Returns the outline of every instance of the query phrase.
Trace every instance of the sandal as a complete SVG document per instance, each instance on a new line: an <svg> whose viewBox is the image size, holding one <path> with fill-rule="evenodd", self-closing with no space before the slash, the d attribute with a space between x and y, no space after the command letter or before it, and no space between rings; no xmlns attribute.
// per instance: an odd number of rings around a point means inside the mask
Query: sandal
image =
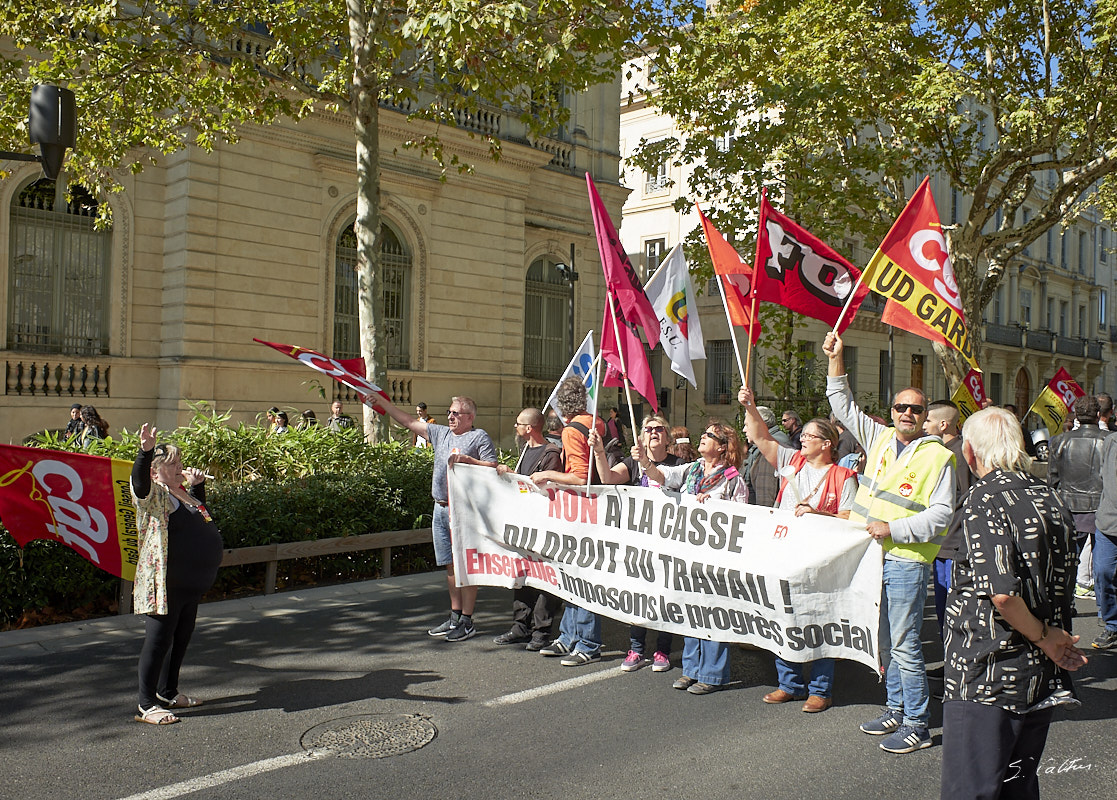
<svg viewBox="0 0 1117 800"><path fill-rule="evenodd" d="M166 709L158 706L153 706L148 709L139 708L140 713L134 716L135 721L140 722L157 725L167 725L176 723L180 721L178 717Z"/></svg>
<svg viewBox="0 0 1117 800"><path fill-rule="evenodd" d="M203 700L192 698L179 692L171 701L158 694L156 696L166 709L171 709L193 708L202 705Z"/></svg>

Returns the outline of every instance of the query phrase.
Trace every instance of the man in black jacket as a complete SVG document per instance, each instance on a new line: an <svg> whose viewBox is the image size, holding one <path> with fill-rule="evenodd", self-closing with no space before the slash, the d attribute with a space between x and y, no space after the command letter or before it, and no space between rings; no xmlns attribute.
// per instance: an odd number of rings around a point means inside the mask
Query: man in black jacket
<svg viewBox="0 0 1117 800"><path fill-rule="evenodd" d="M1099 405L1095 396L1083 396L1076 401L1074 407L1076 422L1072 430L1058 435L1051 439L1047 478L1047 484L1058 492L1074 516L1078 551L1082 561L1089 560L1089 544L1096 529L1095 516L1102 496L1102 443L1110 432L1099 428ZM1079 570L1075 592L1080 596L1092 596L1092 579L1088 563L1085 570Z"/></svg>

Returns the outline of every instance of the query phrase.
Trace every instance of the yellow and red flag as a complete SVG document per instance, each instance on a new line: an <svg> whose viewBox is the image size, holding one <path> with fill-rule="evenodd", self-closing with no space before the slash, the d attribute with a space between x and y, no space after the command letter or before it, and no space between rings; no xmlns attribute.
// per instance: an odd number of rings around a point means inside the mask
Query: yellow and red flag
<svg viewBox="0 0 1117 800"><path fill-rule="evenodd" d="M960 413L960 423L965 421L969 416L984 407L987 399L983 383L982 373L975 369L971 369L950 399L957 406Z"/></svg>
<svg viewBox="0 0 1117 800"><path fill-rule="evenodd" d="M715 272L719 277L723 289L727 316L732 326L749 328L751 342L755 344L761 332L759 320L750 319L749 300L752 289L753 270L741 257L737 251L719 232L696 205L700 218Z"/></svg>
<svg viewBox="0 0 1117 800"><path fill-rule="evenodd" d="M0 519L21 548L34 539L47 539L64 543L99 568L126 580L133 580L138 556L136 516L129 489L132 462L85 454L0 444Z"/></svg>
<svg viewBox="0 0 1117 800"><path fill-rule="evenodd" d="M1044 422L1051 437L1061 432L1067 416L1077 399L1084 396L1085 392L1065 368L1061 367L1045 388L1041 392L1030 408L1029 413L1035 412Z"/></svg>
<svg viewBox="0 0 1117 800"><path fill-rule="evenodd" d="M953 348L961 353L973 369L977 367L966 326L961 301L937 210L929 185L929 179L925 178L868 264L865 279L871 290L888 298L882 317L884 322Z"/></svg>

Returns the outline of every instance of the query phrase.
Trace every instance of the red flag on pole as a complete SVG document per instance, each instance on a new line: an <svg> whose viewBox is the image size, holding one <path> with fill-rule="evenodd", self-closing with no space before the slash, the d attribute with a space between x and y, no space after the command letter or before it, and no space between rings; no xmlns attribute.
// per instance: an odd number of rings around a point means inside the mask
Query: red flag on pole
<svg viewBox="0 0 1117 800"><path fill-rule="evenodd" d="M621 244L615 228L597 192L591 176L587 171L586 178L596 236L608 293L615 297L625 318L642 328L648 346L654 348L659 341L660 329L658 317L644 291L642 282L632 266ZM611 330L611 323L608 319L603 331Z"/></svg>
<svg viewBox="0 0 1117 800"><path fill-rule="evenodd" d="M825 243L770 206L765 193L761 199L755 292L758 300L775 303L812 318L822 320L832 327L837 323L843 308L858 282L860 271ZM863 284L857 288L848 314L842 319L838 332L842 333L851 324L862 301L869 293L869 287Z"/></svg>
<svg viewBox="0 0 1117 800"><path fill-rule="evenodd" d="M268 342L254 337L253 341L266 345L355 390L361 398L362 403L383 414L382 410L375 405L372 395L378 395L390 400L384 391L364 378L364 359L351 359L340 362L315 351L297 346ZM355 369L360 369L361 374L356 373Z"/></svg>
<svg viewBox="0 0 1117 800"><path fill-rule="evenodd" d="M658 412L658 397L654 380L642 344L634 326L625 317L619 303L609 293L603 321L600 354L607 366L603 386L624 386L623 378L627 377L633 388L649 402L654 410ZM617 331L620 336L620 343L614 334L613 321L610 314L610 305L616 316ZM627 376L623 371L627 366Z"/></svg>
<svg viewBox="0 0 1117 800"><path fill-rule="evenodd" d="M752 289L752 268L744 262L739 253L728 242L697 207L698 211L715 271L722 284L729 320L733 326L750 328L750 340L755 344L760 334L759 320L750 320L748 299Z"/></svg>
<svg viewBox="0 0 1117 800"><path fill-rule="evenodd" d="M889 298L882 316L882 321L958 350L973 368L977 368L965 323L961 301L937 210L929 185L929 179L925 178L866 267L866 282L871 290Z"/></svg>

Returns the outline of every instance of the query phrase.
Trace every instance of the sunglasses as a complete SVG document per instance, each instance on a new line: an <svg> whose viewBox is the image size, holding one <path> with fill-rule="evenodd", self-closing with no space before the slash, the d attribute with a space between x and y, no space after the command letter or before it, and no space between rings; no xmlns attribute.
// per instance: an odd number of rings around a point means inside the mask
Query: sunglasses
<svg viewBox="0 0 1117 800"><path fill-rule="evenodd" d="M464 412L457 411L453 410L447 410L447 417L459 417L464 415Z"/></svg>
<svg viewBox="0 0 1117 800"><path fill-rule="evenodd" d="M726 444L727 440L726 438L715 433L708 431L704 431L702 436L711 438L718 442L722 444Z"/></svg>
<svg viewBox="0 0 1117 800"><path fill-rule="evenodd" d="M918 416L924 412L925 408L923 405L917 404L895 403L892 408L895 412L901 414L909 411Z"/></svg>
<svg viewBox="0 0 1117 800"><path fill-rule="evenodd" d="M662 426L647 426L644 428L644 432L649 434L658 433L662 434L666 432L666 428Z"/></svg>
<svg viewBox="0 0 1117 800"><path fill-rule="evenodd" d="M811 433L802 433L800 437L803 440L815 440L813 439L822 440L826 440L826 437Z"/></svg>

